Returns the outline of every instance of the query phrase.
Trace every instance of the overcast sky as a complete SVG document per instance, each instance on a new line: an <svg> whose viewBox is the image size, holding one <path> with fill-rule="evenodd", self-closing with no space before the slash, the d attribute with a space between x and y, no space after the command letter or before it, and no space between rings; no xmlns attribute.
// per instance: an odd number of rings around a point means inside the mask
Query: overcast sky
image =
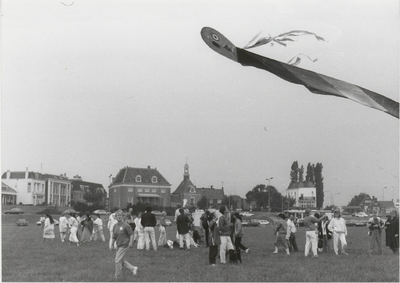
<svg viewBox="0 0 400 283"><path fill-rule="evenodd" d="M243 196L257 184L267 184L266 178L274 177L270 183L282 192L288 187L290 170L293 160L306 167L308 163L322 163L325 193L325 205L331 204L331 192L336 205L346 205L354 195L364 192L385 200L399 197L399 120L385 113L342 98L312 94L302 86L289 83L265 71L250 67L244 67L212 51L202 40L200 32L205 25L218 30L239 47L243 47L259 32L273 36L292 30L306 30L317 34L327 41L318 41L311 36L304 36L285 47L276 44L250 49L255 53L285 62L301 53L319 61L303 60L299 66L358 85L399 101L399 4L398 0L354 1L274 1L114 1L84 0L36 1L2 0L1 170L23 171L28 167L30 171L54 174L80 175L86 181L109 185L109 174L116 175L122 167L155 167L171 183L173 192L183 179L183 167L187 160L190 167L190 178L196 186L221 188L222 183L227 194L238 194Z"/></svg>

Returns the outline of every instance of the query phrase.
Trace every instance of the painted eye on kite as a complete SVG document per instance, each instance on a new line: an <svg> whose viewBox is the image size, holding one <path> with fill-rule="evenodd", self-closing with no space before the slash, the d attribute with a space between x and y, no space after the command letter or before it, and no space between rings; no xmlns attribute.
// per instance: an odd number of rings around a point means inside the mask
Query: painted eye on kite
<svg viewBox="0 0 400 283"><path fill-rule="evenodd" d="M212 34L212 38L217 41L219 41L219 39L218 35L214 34Z"/></svg>
<svg viewBox="0 0 400 283"><path fill-rule="evenodd" d="M220 45L217 43L213 41L212 42L212 43L215 47L220 48Z"/></svg>

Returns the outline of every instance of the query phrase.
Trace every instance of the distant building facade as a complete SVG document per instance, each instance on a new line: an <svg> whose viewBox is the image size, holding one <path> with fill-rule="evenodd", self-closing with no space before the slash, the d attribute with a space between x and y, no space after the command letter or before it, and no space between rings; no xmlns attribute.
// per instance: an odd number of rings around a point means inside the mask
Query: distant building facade
<svg viewBox="0 0 400 283"><path fill-rule="evenodd" d="M71 201L74 202L87 202L84 198L85 193L92 192L100 193L102 196L102 198L99 204L106 206L107 202L107 193L102 184L84 181L82 179L80 176L76 175L71 180L72 191L71 196Z"/></svg>
<svg viewBox="0 0 400 283"><path fill-rule="evenodd" d="M71 181L67 178L65 174L58 175L46 174L42 174L37 172L27 171L17 171L11 172L9 170L2 175L2 181L17 192L18 199L18 203L36 205L44 204L49 205L68 206L71 199Z"/></svg>
<svg viewBox="0 0 400 283"><path fill-rule="evenodd" d="M2 182L1 200L1 204L4 205L13 205L17 204L17 191L12 188L4 183Z"/></svg>
<svg viewBox="0 0 400 283"><path fill-rule="evenodd" d="M292 182L289 186L287 190L287 197L288 197L295 200L294 206L296 207L307 208L307 207L311 208L315 208L317 204L316 189L315 185L312 182L306 181L302 182Z"/></svg>
<svg viewBox="0 0 400 283"><path fill-rule="evenodd" d="M160 206L170 206L171 188L170 184L161 174L156 168L152 168L149 166L146 168L125 167L120 170L109 186L109 208L111 209L115 207L124 208L128 203L135 204L139 202L144 203L152 204Z"/></svg>
<svg viewBox="0 0 400 283"><path fill-rule="evenodd" d="M198 202L203 196L206 198L208 207L219 208L225 196L224 189L216 189L212 186L209 188L198 188L191 182L190 178L189 169L189 165L186 163L184 166L184 173L182 181L171 195L171 205L175 206L179 204L183 206L184 199L188 205L196 207Z"/></svg>

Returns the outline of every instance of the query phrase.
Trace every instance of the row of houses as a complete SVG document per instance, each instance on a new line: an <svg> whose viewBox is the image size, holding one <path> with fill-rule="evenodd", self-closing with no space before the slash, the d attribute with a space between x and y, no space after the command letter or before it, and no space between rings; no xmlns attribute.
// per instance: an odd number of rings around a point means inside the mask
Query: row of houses
<svg viewBox="0 0 400 283"><path fill-rule="evenodd" d="M372 197L367 194L364 194L364 197L359 204L360 205L352 206L343 206L342 209L347 211L351 213L362 211L369 215L370 215L374 212L372 211L377 211L377 213L383 216L388 215L394 210L396 209L396 205L394 204L393 200L389 201L378 201L376 197L372 195Z"/></svg>
<svg viewBox="0 0 400 283"><path fill-rule="evenodd" d="M2 175L2 205L10 204L47 205L69 206L74 202L80 201L85 203L84 194L94 190L103 194L103 198L102 203L109 208L120 207L125 207L128 203L135 204L139 202L151 204L166 207L182 204L185 200L190 205L196 206L198 201L204 196L207 200L209 207L219 207L225 197L224 188L216 189L212 186L208 188L198 188L190 181L189 167L187 163L184 166L184 171L183 180L175 190L171 194L171 185L163 175L155 167L139 168L127 166L121 169L115 177L111 176L108 195L102 184L91 182L83 181L80 176L76 176L69 178L64 174L57 175L34 172L28 170L12 172L9 170Z"/></svg>

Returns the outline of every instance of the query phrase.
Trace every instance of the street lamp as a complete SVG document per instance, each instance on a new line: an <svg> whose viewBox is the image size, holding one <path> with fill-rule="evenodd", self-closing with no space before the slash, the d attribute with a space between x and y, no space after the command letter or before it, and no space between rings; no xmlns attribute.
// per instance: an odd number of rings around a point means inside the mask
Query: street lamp
<svg viewBox="0 0 400 283"><path fill-rule="evenodd" d="M386 189L386 187L385 187L383 188L382 189L382 199L384 202L384 189Z"/></svg>
<svg viewBox="0 0 400 283"><path fill-rule="evenodd" d="M269 202L269 213L271 210L271 204L270 199L271 195L270 180L274 178L273 177L269 177L271 178L265 179L268 181L269 193L269 200L268 198Z"/></svg>

